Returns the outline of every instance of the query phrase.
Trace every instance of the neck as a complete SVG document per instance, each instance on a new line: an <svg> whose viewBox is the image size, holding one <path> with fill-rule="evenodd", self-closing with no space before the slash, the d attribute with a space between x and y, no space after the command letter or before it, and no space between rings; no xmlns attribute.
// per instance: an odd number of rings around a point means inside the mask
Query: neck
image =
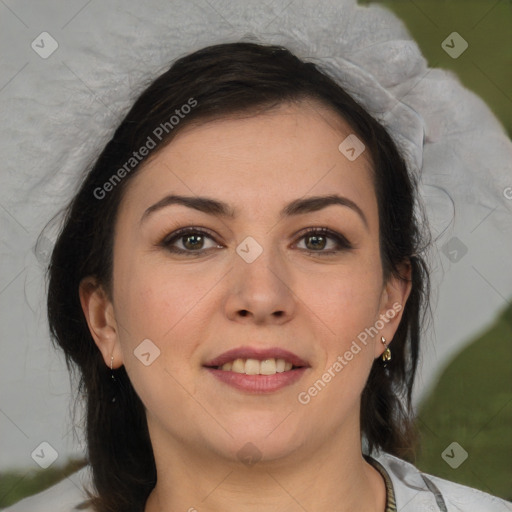
<svg viewBox="0 0 512 512"><path fill-rule="evenodd" d="M362 458L360 437L357 429L357 436L337 435L335 444L330 438L328 443L316 446L305 446L280 459L268 460L263 459L251 465L245 465L240 462L222 458L218 454L184 444L183 440L167 445L170 451L156 450L157 483L146 503L145 512L167 512L179 510L191 512L225 512L243 510L247 512L275 511L286 512L310 511L325 512L329 511L346 512L357 510L363 512L381 512L385 510L386 493L384 481L379 472ZM159 436L158 432L152 431L153 446Z"/></svg>

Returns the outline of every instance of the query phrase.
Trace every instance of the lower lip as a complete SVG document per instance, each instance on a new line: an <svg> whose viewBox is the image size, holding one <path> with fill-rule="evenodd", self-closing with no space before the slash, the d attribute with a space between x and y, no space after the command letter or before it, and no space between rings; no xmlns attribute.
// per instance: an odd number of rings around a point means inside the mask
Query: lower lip
<svg viewBox="0 0 512 512"><path fill-rule="evenodd" d="M239 390L254 393L270 393L276 391L294 383L302 377L307 369L307 367L303 367L288 371L278 373L271 375L250 375L206 367L209 372L218 379L227 384Z"/></svg>

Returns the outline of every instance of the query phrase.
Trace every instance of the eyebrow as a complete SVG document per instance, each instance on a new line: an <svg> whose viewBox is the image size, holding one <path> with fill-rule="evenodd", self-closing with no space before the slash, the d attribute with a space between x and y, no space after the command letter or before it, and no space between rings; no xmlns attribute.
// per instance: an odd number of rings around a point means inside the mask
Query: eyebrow
<svg viewBox="0 0 512 512"><path fill-rule="evenodd" d="M193 196L184 196L171 194L166 196L145 210L140 221L141 225L152 213L175 204L184 206L212 215L234 219L237 215L237 210L228 204L218 200L207 197ZM367 219L361 208L353 201L345 197L335 194L323 196L313 196L294 200L285 206L281 211L279 215L280 220L287 217L318 211L331 205L339 205L350 208L358 214L368 230L369 227Z"/></svg>

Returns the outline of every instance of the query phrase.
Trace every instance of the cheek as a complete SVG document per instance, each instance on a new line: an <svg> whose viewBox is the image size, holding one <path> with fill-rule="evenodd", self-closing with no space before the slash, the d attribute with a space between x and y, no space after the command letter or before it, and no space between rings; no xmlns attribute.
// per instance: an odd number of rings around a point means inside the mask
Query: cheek
<svg viewBox="0 0 512 512"><path fill-rule="evenodd" d="M318 327L316 334L320 358L319 364L308 383L308 387L302 390L310 400L314 401L319 413L326 408L341 421L348 408L356 406L374 360L373 346L375 338L367 335L367 329L374 325L378 317L382 286L382 276L380 262L376 257L367 260L354 258L353 265L339 266L336 270L306 281L307 287L303 293L307 299L306 304L313 313L312 317ZM334 403L339 405L333 408Z"/></svg>
<svg viewBox="0 0 512 512"><path fill-rule="evenodd" d="M170 275L169 267L163 268L155 265L130 269L129 279L124 278L120 268L115 301L117 308L116 315L120 320L120 340L124 366L137 393L148 410L155 411L165 402L170 407L179 408L190 400L188 393L195 393L195 384L190 378L190 362L193 361L194 352L205 328L203 320L212 315L203 308L207 303L201 301L217 280L199 279L176 270ZM144 357L149 364L145 364ZM141 356L147 353L151 355Z"/></svg>
<svg viewBox="0 0 512 512"><path fill-rule="evenodd" d="M131 338L146 337L152 337L156 340L162 341L180 328L180 324L186 324L194 314L194 310L204 294L208 283L201 283L197 277L187 277L183 273L179 274L177 270L170 272L155 265L151 267L132 269L129 279L124 279L123 284L119 286L117 300L121 317L126 324L130 326Z"/></svg>
<svg viewBox="0 0 512 512"><path fill-rule="evenodd" d="M125 363L127 370L138 369L138 362L133 356L133 352L143 340L150 339L160 350L160 357L154 362L181 373L181 367L175 361L189 360L198 340L202 339L200 333L204 331L208 319L213 314L205 309L209 307L208 294L215 286L219 279L215 273L201 276L190 267L157 264L135 265L124 269L119 265L118 285L115 289L116 317L120 318L121 330L121 341L123 352L127 357Z"/></svg>
<svg viewBox="0 0 512 512"><path fill-rule="evenodd" d="M342 341L354 335L375 322L380 303L382 287L380 264L363 264L340 266L334 271L316 275L314 279L309 278L304 281L302 295L306 298L305 302L312 312L316 313L325 326L337 340Z"/></svg>

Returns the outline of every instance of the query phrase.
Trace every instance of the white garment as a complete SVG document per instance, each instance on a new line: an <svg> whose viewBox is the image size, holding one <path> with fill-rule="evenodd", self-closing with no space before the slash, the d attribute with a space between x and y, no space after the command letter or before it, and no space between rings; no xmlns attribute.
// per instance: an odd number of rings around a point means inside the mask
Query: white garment
<svg viewBox="0 0 512 512"><path fill-rule="evenodd" d="M393 485L397 512L512 512L512 503L475 489L427 474L420 472L415 466L392 455L383 452L372 456L385 468ZM79 510L93 512L91 508L82 508L78 506L87 499L86 494L78 487L79 483L90 485L90 467L86 466L79 471L52 487L36 495L27 498L8 508L3 512L73 512Z"/></svg>

